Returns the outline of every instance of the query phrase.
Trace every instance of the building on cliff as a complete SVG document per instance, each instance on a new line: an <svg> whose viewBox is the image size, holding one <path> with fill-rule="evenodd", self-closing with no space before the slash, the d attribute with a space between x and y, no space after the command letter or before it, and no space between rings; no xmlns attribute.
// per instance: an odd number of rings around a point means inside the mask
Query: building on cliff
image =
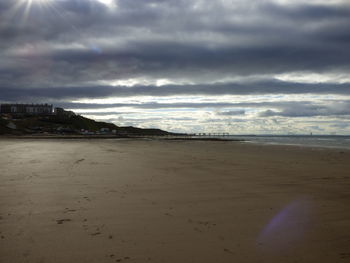
<svg viewBox="0 0 350 263"><path fill-rule="evenodd" d="M54 110L54 115L60 116L71 117L77 115L72 111L67 111L62 108L58 107L57 106Z"/></svg>
<svg viewBox="0 0 350 263"><path fill-rule="evenodd" d="M49 115L53 114L53 106L49 104L1 104L0 107L0 113L8 114L27 115Z"/></svg>

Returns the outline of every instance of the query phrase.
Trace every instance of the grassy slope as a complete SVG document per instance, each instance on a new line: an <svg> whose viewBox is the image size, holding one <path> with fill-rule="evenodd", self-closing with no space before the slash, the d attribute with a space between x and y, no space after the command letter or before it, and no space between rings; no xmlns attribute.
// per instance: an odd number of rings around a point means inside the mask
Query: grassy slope
<svg viewBox="0 0 350 263"><path fill-rule="evenodd" d="M10 129L6 127L6 126L8 122L5 120L1 118L0 119L0 134L6 134L10 132Z"/></svg>
<svg viewBox="0 0 350 263"><path fill-rule="evenodd" d="M56 127L60 127L58 126L79 130L83 129L93 131L97 131L101 129L102 128L108 128L112 130L117 128L117 126L111 123L99 122L81 116L63 117L54 116L50 116L48 119L44 119L42 122L49 124Z"/></svg>
<svg viewBox="0 0 350 263"><path fill-rule="evenodd" d="M144 129L132 127L120 127L115 125L115 124L103 122L99 122L80 116L76 115L71 117L57 116L30 116L13 121L17 126L16 134L21 133L28 133L28 129L42 128L39 130L49 132L53 132L60 127L65 129L78 130L83 129L96 132L103 128L108 128L111 130L117 130L118 133L126 134L141 135L165 135L170 133L157 129ZM7 121L0 119L0 134L13 133L15 131L6 127Z"/></svg>

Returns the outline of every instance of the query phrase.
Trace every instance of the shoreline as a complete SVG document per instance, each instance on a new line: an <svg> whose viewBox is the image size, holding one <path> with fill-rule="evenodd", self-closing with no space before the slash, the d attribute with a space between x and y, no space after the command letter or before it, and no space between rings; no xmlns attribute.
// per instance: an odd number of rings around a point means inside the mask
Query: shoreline
<svg viewBox="0 0 350 263"><path fill-rule="evenodd" d="M121 140L125 139L130 140L140 140L163 141L192 141L215 142L239 142L247 144L266 146L271 146L292 147L310 149L318 149L346 151L350 151L350 148L345 146L338 146L310 144L293 143L273 142L269 142L255 141L244 138L220 138L210 137L212 138L204 137L195 137L163 136L130 136L124 135L120 136L116 135L50 135L26 136L4 135L0 135L0 140L7 140L11 139L18 140L52 140L82 140L80 141L89 140L109 140L113 139L117 140Z"/></svg>
<svg viewBox="0 0 350 263"><path fill-rule="evenodd" d="M34 135L30 136L26 135L17 136L13 135L0 135L0 140L3 139L64 139L85 139L89 140L94 139L152 139L157 140L180 141L241 141L241 142L246 140L238 139L214 138L201 137L193 138L185 136L184 137L168 135L163 136L135 135Z"/></svg>

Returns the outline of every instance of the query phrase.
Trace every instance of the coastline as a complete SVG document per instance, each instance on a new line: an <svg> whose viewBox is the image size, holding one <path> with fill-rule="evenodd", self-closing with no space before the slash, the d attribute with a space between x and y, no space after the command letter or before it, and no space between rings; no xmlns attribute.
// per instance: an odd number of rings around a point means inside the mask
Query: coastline
<svg viewBox="0 0 350 263"><path fill-rule="evenodd" d="M250 144L240 142L144 140L58 140L54 139L38 140L0 140L0 262L7 262L203 262L296 262L341 262L349 259L350 212L348 208L350 180L348 173L350 166L350 151Z"/></svg>
<svg viewBox="0 0 350 263"><path fill-rule="evenodd" d="M0 140L12 140L10 139L19 140L51 140L95 140L107 139L109 140L113 139L146 140L182 141L195 141L239 142L256 145L276 146L310 148L335 150L350 151L350 142L333 144L312 143L308 142L309 139L313 139L318 137L323 138L333 138L350 140L350 136L316 136L312 137L308 136L245 136L237 135L220 137L196 136L184 136L166 135L162 136L156 135L153 136L147 135L79 135L46 135L38 134L34 135L0 135ZM302 138L307 140L303 142L295 142L266 140L261 140L261 138Z"/></svg>
<svg viewBox="0 0 350 263"><path fill-rule="evenodd" d="M13 139L22 139L27 140L33 139L46 140L50 139L55 140L55 139L62 140L76 140L74 139L83 140L106 139L132 139L136 140L141 139L159 140L176 141L227 141L241 142L246 140L240 139L224 138L220 138L210 137L212 138L205 137L201 137L179 136L172 136L174 135L163 136L153 135L155 136L145 135L23 135L19 136L11 135L0 135L0 140Z"/></svg>

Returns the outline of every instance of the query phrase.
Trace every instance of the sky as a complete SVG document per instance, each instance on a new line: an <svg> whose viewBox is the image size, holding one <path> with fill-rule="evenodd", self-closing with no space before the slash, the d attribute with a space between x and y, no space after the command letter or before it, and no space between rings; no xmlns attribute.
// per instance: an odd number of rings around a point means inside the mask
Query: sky
<svg viewBox="0 0 350 263"><path fill-rule="evenodd" d="M0 103L51 103L90 118L114 123L120 126L135 126L145 128L160 128L168 131L193 133L206 132L223 132L235 134L350 134L350 0L342 0L170 0L0 0Z"/></svg>

